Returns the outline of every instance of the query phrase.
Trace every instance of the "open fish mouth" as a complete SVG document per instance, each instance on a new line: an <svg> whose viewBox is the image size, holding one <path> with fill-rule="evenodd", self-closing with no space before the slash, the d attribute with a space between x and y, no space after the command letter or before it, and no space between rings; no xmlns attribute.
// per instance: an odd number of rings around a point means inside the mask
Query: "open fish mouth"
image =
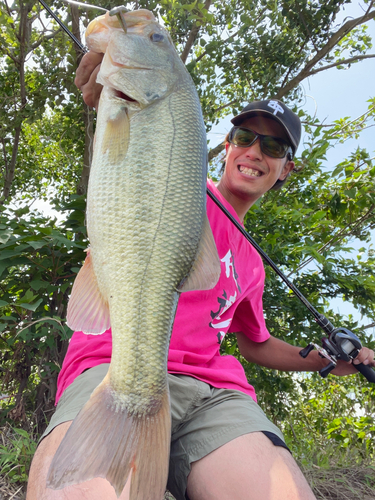
<svg viewBox="0 0 375 500"><path fill-rule="evenodd" d="M119 90L114 90L114 96L120 99L128 102L137 103L139 104L138 101L130 96Z"/></svg>

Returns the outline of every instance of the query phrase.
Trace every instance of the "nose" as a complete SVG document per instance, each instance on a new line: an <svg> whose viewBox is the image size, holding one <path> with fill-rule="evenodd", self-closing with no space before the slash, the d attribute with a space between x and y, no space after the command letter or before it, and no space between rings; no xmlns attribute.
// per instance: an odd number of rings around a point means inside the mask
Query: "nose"
<svg viewBox="0 0 375 500"><path fill-rule="evenodd" d="M246 157L247 157L252 160L258 160L262 159L263 154L261 150L260 144L260 140L258 137L255 142L250 146L246 149L246 154L245 152Z"/></svg>

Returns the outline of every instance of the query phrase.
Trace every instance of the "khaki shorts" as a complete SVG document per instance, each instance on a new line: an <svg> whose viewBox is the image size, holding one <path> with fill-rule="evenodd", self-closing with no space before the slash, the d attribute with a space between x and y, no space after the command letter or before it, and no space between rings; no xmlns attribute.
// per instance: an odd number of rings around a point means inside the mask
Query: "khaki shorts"
<svg viewBox="0 0 375 500"><path fill-rule="evenodd" d="M275 445L286 447L282 433L277 427L268 420L264 413L251 397L239 391L224 389L218 389L189 376L168 374L168 378L171 398L172 433L168 490L179 500L186 500L187 479L191 468L191 463L200 459L221 446L238 437L245 434L258 431L264 432ZM86 371L76 378L72 384L64 391L49 425L41 438L42 439L58 425L67 421L73 420L89 398L92 392L105 376L110 364L103 364Z"/></svg>

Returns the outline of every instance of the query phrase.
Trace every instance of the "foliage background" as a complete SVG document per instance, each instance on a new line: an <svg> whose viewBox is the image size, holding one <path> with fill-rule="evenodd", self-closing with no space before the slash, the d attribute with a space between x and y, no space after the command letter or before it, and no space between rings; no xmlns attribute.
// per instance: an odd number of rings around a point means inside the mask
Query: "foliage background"
<svg viewBox="0 0 375 500"><path fill-rule="evenodd" d="M375 122L375 95L367 103L367 112L361 117L344 117L330 124L321 123L305 109L303 82L317 72L342 70L363 59L375 57L367 27L375 19L374 1L363 2L363 15L337 23L336 17L348 1L288 1L248 0L199 2L165 0L128 3L129 8L148 7L165 23L197 87L208 132L224 117L238 112L249 99L280 97L300 115L307 139L296 160L297 170L283 190L270 192L250 210L244 224L262 247L294 282L311 303L335 324L354 330L367 345L375 347L366 327L375 323L375 256L370 234L375 225L374 152L359 146L327 172L323 165L330 148L355 136ZM0 423L4 436L13 435L0 449L1 472L12 482L25 481L36 436L43 431L53 411L57 377L72 333L65 324L66 304L74 278L82 262L87 244L84 220L85 200L96 115L85 106L72 80L82 54L34 0L0 1L0 148L0 354ZM323 467L335 465L372 463L374 456L374 390L361 376L322 379L315 375L291 375L251 365L242 360L249 380L256 388L261 406L275 423L283 428L289 445L302 464ZM268 328L273 335L301 347L323 334L274 274L268 268L264 304ZM55 0L50 5L79 38L82 29L98 12L69 7ZM342 296L371 321L361 329L353 316L343 317L330 309L331 300ZM218 179L222 156L222 144L216 144L210 151L210 176ZM222 350L240 357L234 337L227 336ZM42 200L54 206L54 215L44 215L34 208ZM344 253L354 243L362 249L356 255ZM110 8L116 3L106 2L100 6Z"/></svg>

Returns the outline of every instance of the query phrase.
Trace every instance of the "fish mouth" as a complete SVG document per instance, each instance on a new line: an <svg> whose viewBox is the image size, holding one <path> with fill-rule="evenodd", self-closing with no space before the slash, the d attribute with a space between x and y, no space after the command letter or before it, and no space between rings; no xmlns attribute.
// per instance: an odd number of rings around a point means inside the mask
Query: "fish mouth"
<svg viewBox="0 0 375 500"><path fill-rule="evenodd" d="M134 99L130 96L119 90L115 90L114 92L114 96L124 101L138 103L138 101Z"/></svg>

